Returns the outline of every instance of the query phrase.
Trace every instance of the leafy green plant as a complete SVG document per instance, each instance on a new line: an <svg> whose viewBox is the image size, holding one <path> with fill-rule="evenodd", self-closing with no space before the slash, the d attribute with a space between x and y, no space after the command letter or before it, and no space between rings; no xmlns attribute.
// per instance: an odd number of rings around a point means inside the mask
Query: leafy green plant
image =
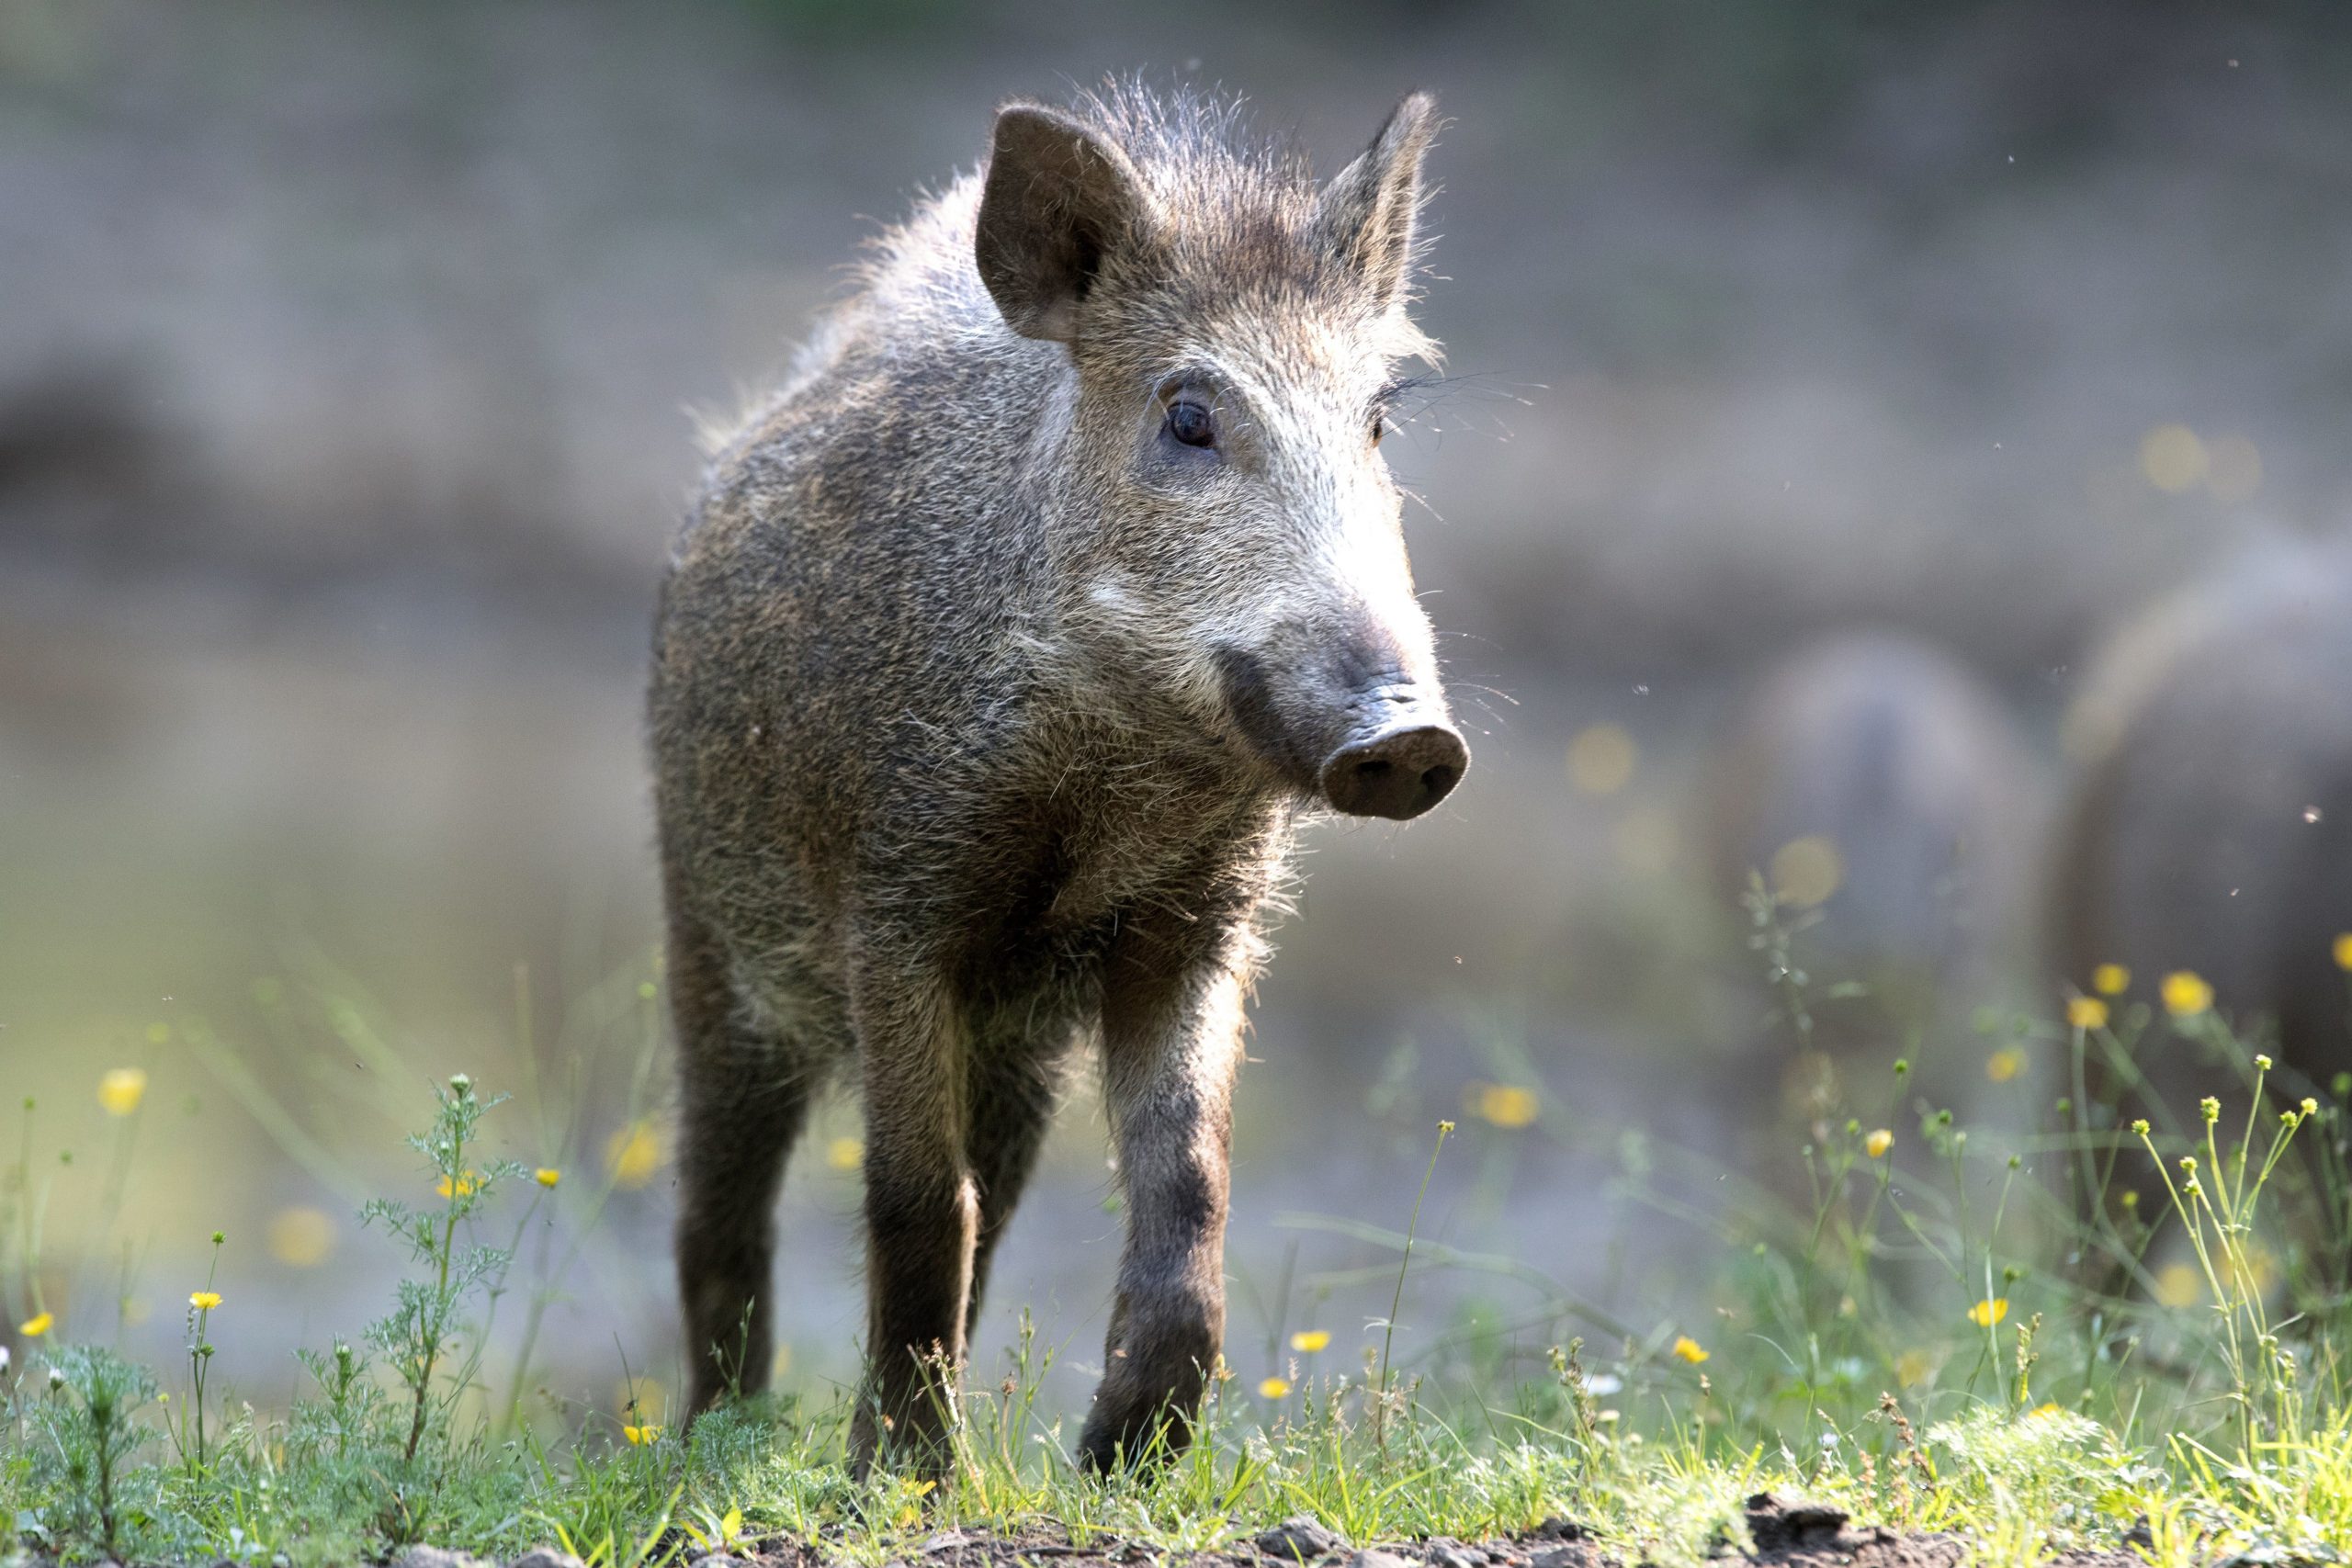
<svg viewBox="0 0 2352 1568"><path fill-rule="evenodd" d="M2230 1377L2229 1398L2236 1410L2241 1441L2249 1450L2267 1438L2301 1438L2303 1404L2296 1360L2272 1325L2267 1300L2270 1264L2258 1249L2256 1218L2260 1199L2299 1130L2321 1111L2315 1098L2278 1112L2255 1164L2271 1058L2257 1055L2256 1079L2243 1132L2225 1151L2217 1134L2222 1109L2217 1097L2200 1101L2204 1156L2178 1156L2179 1179L2157 1162L2168 1196L2216 1308L2220 1331L2216 1345ZM2147 1121L2139 1120L2132 1129L2153 1157L2157 1155Z"/></svg>
<svg viewBox="0 0 2352 1568"><path fill-rule="evenodd" d="M50 1392L31 1406L35 1462L53 1501L50 1513L56 1535L81 1538L111 1558L121 1555L130 1517L152 1507L154 1472L130 1470L137 1453L155 1434L137 1420L141 1412L157 1400L158 1388L151 1371L102 1347L75 1345L60 1348L49 1357Z"/></svg>
<svg viewBox="0 0 2352 1568"><path fill-rule="evenodd" d="M362 1211L363 1223L379 1225L405 1247L424 1274L399 1281L392 1313L369 1326L368 1339L383 1355L408 1397L409 1417L400 1453L413 1461L427 1431L464 1388L435 1378L454 1347L468 1301L494 1288L513 1258L510 1249L459 1244L459 1232L486 1205L499 1183L520 1176L521 1165L510 1160L480 1160L475 1152L480 1119L504 1098L481 1099L468 1075L458 1074L435 1092L439 1110L432 1129L408 1142L424 1158L443 1203L436 1209L422 1209L393 1199L372 1200Z"/></svg>

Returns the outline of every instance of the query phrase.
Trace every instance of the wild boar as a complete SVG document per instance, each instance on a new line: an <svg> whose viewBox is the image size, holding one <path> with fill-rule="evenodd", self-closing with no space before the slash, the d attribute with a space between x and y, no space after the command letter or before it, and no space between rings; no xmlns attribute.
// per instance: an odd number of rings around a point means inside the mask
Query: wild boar
<svg viewBox="0 0 2352 1568"><path fill-rule="evenodd" d="M1467 767L1408 566L1397 490L1380 450L1404 361L1434 354L1411 320L1421 164L1438 120L1428 96L1406 97L1361 156L1320 185L1299 156L1252 137L1228 102L1117 84L1067 108L1016 102L997 114L988 161L890 230L782 387L720 439L662 593L650 700L684 1128L676 1251L697 1406L763 1383L769 1365L774 1200L813 1093L838 1072L863 1089L869 1308L855 1460L935 1463L988 1266L1035 1158L1064 1066L1082 1041L1097 1045L1127 1222L1100 1385L1079 1447L1091 1467L1182 1443L1221 1345L1229 1107L1246 1004L1301 810L1408 819L1443 800Z"/></svg>
<svg viewBox="0 0 2352 1568"><path fill-rule="evenodd" d="M2188 970L2210 985L2215 1006L2243 1024L2275 1026L2278 1057L2293 1080L2324 1084L2352 1066L2352 944L2338 943L2352 929L2352 541L2323 544L2267 542L2147 610L2109 642L2068 716L2065 740L2076 771L2051 880L2053 980L2086 991L2099 964L2123 965L2134 996L2155 998L2165 975ZM2184 1043L2160 1028L2146 1034L2136 1067L2174 1117L2192 1122L2196 1098L2244 1089L2224 1065L2196 1060Z"/></svg>
<svg viewBox="0 0 2352 1568"><path fill-rule="evenodd" d="M1758 872L1800 918L1813 919L1794 949L1810 979L1817 1052L1789 1059L1786 1025L1775 1026L1724 1086L1729 1095L1753 1094L1758 1079L1778 1077L1796 1120L1811 1122L1838 1107L1881 1114L1897 1109L1892 1061L1907 1055L1915 1071L1906 1087L1949 1100L1983 1082L1981 1052L1952 1055L1937 1046L1955 1013L1991 999L2030 964L2033 947L2018 933L2030 919L2035 858L2044 834L2048 784L2000 697L1980 677L1938 648L1896 631L1851 631L1808 642L1770 666L1743 700L1707 778L1707 832L1716 891L1729 910ZM1867 988L1861 998L1827 1000L1828 987L1850 981ZM1779 1131L1747 1121L1780 1149Z"/></svg>

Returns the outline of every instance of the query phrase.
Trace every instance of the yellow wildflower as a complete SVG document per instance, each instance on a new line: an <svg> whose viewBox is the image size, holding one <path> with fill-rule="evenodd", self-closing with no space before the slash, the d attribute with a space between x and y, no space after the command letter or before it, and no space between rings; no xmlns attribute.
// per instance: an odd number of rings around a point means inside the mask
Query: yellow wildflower
<svg viewBox="0 0 2352 1568"><path fill-rule="evenodd" d="M2066 1008L2066 1021L2071 1027L2086 1032L2096 1031L2107 1026L2109 1020L2109 1008L2106 1002L2095 997L2078 996L2069 998Z"/></svg>
<svg viewBox="0 0 2352 1568"><path fill-rule="evenodd" d="M2160 995L2165 1009L2177 1018L2193 1017L2210 1010L2214 999L2211 987L2193 971L2180 970L2166 975L2161 983Z"/></svg>
<svg viewBox="0 0 2352 1568"><path fill-rule="evenodd" d="M1882 1128L1871 1131L1864 1139L1864 1149L1871 1158L1882 1158L1887 1156L1894 1141L1892 1130Z"/></svg>
<svg viewBox="0 0 2352 1568"><path fill-rule="evenodd" d="M2175 1262L2165 1267L2156 1274L2154 1293L2160 1303L2173 1307L2186 1307L2197 1303L2204 1294L2203 1279L2197 1269L2184 1262Z"/></svg>
<svg viewBox="0 0 2352 1568"><path fill-rule="evenodd" d="M1990 1298L1981 1301L1970 1309L1967 1315L1970 1322L1979 1327L1992 1327L2005 1320L2008 1310L2008 1303L2006 1298Z"/></svg>
<svg viewBox="0 0 2352 1568"><path fill-rule="evenodd" d="M19 1325L19 1334L26 1338L36 1338L48 1334L54 1325L53 1313L44 1311Z"/></svg>
<svg viewBox="0 0 2352 1568"><path fill-rule="evenodd" d="M336 1229L334 1217L319 1208L305 1205L287 1207L273 1216L266 1225L266 1239L271 1254L279 1261L294 1268L311 1268L322 1262L334 1248Z"/></svg>
<svg viewBox="0 0 2352 1568"><path fill-rule="evenodd" d="M2319 1108L2319 1102L2313 1098L2306 1097L2300 1102L2300 1109L2302 1116L2309 1117L2317 1114Z"/></svg>
<svg viewBox="0 0 2352 1568"><path fill-rule="evenodd" d="M536 1169L534 1173L534 1179L541 1188L552 1190L557 1186L561 1179L561 1172L558 1168L543 1167Z"/></svg>
<svg viewBox="0 0 2352 1568"><path fill-rule="evenodd" d="M1995 1083L2007 1082L2018 1076L2026 1065L2026 1057L2022 1050L2015 1047L2007 1047L1993 1054L1986 1065L1987 1077Z"/></svg>
<svg viewBox="0 0 2352 1568"><path fill-rule="evenodd" d="M901 1528L913 1528L922 1522L922 1515L921 1499L935 1489L936 1482L930 1480L918 1480L902 1477L898 1483L904 1503L895 1517L895 1523Z"/></svg>
<svg viewBox="0 0 2352 1568"><path fill-rule="evenodd" d="M2047 1402L2026 1413L2029 1419L2041 1418L2064 1414L2063 1406L2053 1402Z"/></svg>
<svg viewBox="0 0 2352 1568"><path fill-rule="evenodd" d="M2113 997L2120 994L2130 987L2131 971L2121 964L2105 963L2096 966L2091 974L2093 989L2103 996Z"/></svg>
<svg viewBox="0 0 2352 1568"><path fill-rule="evenodd" d="M444 1199L469 1196L478 1190L480 1183L479 1172L469 1170L454 1180L445 1174L436 1184L435 1192Z"/></svg>
<svg viewBox="0 0 2352 1568"><path fill-rule="evenodd" d="M661 1165L662 1147L650 1120L640 1118L617 1130L607 1143L606 1160L616 1186L632 1190L647 1186Z"/></svg>
<svg viewBox="0 0 2352 1568"><path fill-rule="evenodd" d="M647 1424L643 1425L625 1425L622 1429L626 1440L631 1446L647 1446L658 1440L662 1428L658 1425Z"/></svg>
<svg viewBox="0 0 2352 1568"><path fill-rule="evenodd" d="M1292 1385L1287 1380L1278 1376L1269 1376L1261 1381L1258 1387L1258 1393L1263 1398L1270 1400L1280 1400L1291 1393Z"/></svg>
<svg viewBox="0 0 2352 1568"><path fill-rule="evenodd" d="M1470 1110L1491 1124L1507 1129L1524 1128L1537 1120L1540 1108L1538 1099L1532 1090L1521 1087L1507 1085L1476 1084Z"/></svg>
<svg viewBox="0 0 2352 1568"><path fill-rule="evenodd" d="M1687 1336L1678 1336L1670 1348L1673 1355L1688 1363L1695 1366L1710 1359L1710 1353L1694 1339Z"/></svg>
<svg viewBox="0 0 2352 1568"><path fill-rule="evenodd" d="M2352 971L2352 931L2335 935L2331 949L2333 958L2337 966L2347 971Z"/></svg>
<svg viewBox="0 0 2352 1568"><path fill-rule="evenodd" d="M149 1076L145 1070L136 1067L117 1067L103 1074L97 1091L98 1101L110 1115L127 1118L138 1110L148 1084Z"/></svg>
<svg viewBox="0 0 2352 1568"><path fill-rule="evenodd" d="M188 1298L190 1306L199 1311L209 1311L221 1306L222 1297L217 1292L208 1290L192 1292Z"/></svg>
<svg viewBox="0 0 2352 1568"><path fill-rule="evenodd" d="M1320 1351L1329 1346L1331 1337L1329 1331L1317 1329L1298 1331L1290 1337L1290 1345L1293 1349L1299 1352L1310 1354Z"/></svg>
<svg viewBox="0 0 2352 1568"><path fill-rule="evenodd" d="M1896 1359L1894 1369L1898 1382L1905 1385L1916 1385L1925 1381L1934 1369L1933 1361L1926 1351L1916 1349L1902 1352Z"/></svg>

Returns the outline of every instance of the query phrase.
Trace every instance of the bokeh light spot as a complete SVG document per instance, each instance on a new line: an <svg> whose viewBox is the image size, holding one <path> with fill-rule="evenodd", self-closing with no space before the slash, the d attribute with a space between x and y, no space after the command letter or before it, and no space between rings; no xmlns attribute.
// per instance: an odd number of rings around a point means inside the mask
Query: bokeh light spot
<svg viewBox="0 0 2352 1568"><path fill-rule="evenodd" d="M148 1074L142 1069L135 1067L122 1067L110 1070L102 1077L96 1092L99 1102L108 1114L119 1117L127 1117L136 1111L141 1101L149 1081Z"/></svg>
<svg viewBox="0 0 2352 1568"><path fill-rule="evenodd" d="M300 1205L284 1208L270 1218L266 1229L267 1246L273 1257L288 1267L305 1269L318 1266L334 1250L337 1231L334 1220L325 1211L312 1206Z"/></svg>
<svg viewBox="0 0 2352 1568"><path fill-rule="evenodd" d="M1770 863L1770 881L1774 894L1784 902L1802 908L1815 908L1829 899L1843 883L1843 859L1834 841L1826 835L1812 834L1792 840L1774 852Z"/></svg>
<svg viewBox="0 0 2352 1568"><path fill-rule="evenodd" d="M2177 1262L2165 1266L2156 1273L2154 1293L2160 1303L2173 1307L2185 1307L2196 1304L2203 1296L2203 1284L2198 1270L2188 1263Z"/></svg>
<svg viewBox="0 0 2352 1568"><path fill-rule="evenodd" d="M2209 456L2204 443L2186 424L2169 423L2151 429L2141 441L2139 458L2141 472L2151 485L2166 493L2181 493L2202 482L2209 473Z"/></svg>
<svg viewBox="0 0 2352 1568"><path fill-rule="evenodd" d="M1535 1122L1540 1112L1540 1102L1534 1091L1523 1087L1475 1081L1464 1087L1464 1110L1493 1125L1507 1129L1523 1128Z"/></svg>
<svg viewBox="0 0 2352 1568"><path fill-rule="evenodd" d="M616 1131L606 1145L606 1160L614 1182L616 1187L632 1190L645 1187L658 1168L662 1158L661 1145L650 1121L639 1118Z"/></svg>
<svg viewBox="0 0 2352 1568"><path fill-rule="evenodd" d="M1607 796L1623 788L1630 781L1638 760L1638 747L1627 730L1614 723L1599 723L1582 729L1570 741L1566 757L1571 784L1582 795Z"/></svg>

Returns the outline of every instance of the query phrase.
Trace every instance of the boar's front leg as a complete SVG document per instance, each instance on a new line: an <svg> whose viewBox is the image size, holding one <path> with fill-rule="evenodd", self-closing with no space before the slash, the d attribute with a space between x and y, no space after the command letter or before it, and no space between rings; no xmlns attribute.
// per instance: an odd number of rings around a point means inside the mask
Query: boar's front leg
<svg viewBox="0 0 2352 1568"><path fill-rule="evenodd" d="M1204 953L1198 931L1164 934L1139 921L1123 932L1106 971L1102 1016L1105 1094L1127 1214L1127 1229L1107 1340L1105 1373L1080 1439L1080 1461L1097 1471L1181 1449L1190 1438L1193 1420L1218 1357L1224 1321L1223 1242L1227 1211L1231 1089L1239 1057L1249 935L1240 926L1220 933Z"/></svg>
<svg viewBox="0 0 2352 1568"><path fill-rule="evenodd" d="M960 1010L947 985L911 967L888 971L876 967L854 987L867 1133L864 1165L868 1258L867 1369L852 1423L853 1464L861 1479L878 1459L927 1472L941 1469L965 1349L964 1330L976 1241L978 1201L966 1159L963 1096L965 1035Z"/></svg>

